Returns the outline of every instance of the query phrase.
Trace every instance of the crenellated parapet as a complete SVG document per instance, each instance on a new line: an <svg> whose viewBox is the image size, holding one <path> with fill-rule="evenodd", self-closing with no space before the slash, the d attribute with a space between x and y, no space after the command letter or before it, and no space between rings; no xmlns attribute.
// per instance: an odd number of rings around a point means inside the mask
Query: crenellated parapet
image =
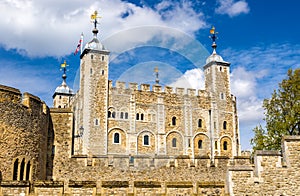
<svg viewBox="0 0 300 196"><path fill-rule="evenodd" d="M130 83L126 84L125 82L117 81L116 82L114 87L113 83L110 79L109 84L109 88L116 92L126 92L131 93L135 91L144 92L156 93L167 94L171 94L179 96L185 96L194 97L198 96L202 97L206 97L210 96L208 92L204 90L200 90L189 88L174 87L168 86L163 86L156 84L152 85L148 84L146 84Z"/></svg>
<svg viewBox="0 0 300 196"><path fill-rule="evenodd" d="M21 104L26 107L31 111L34 113L39 113L43 112L45 115L47 112L47 106L44 101L43 101L38 97L27 92L23 93L23 96L19 89L15 89L15 88L2 85L0 85L0 102L8 102L16 104Z"/></svg>
<svg viewBox="0 0 300 196"><path fill-rule="evenodd" d="M7 102L20 103L21 101L22 95L19 89L17 89L10 87L2 85L0 85L0 102Z"/></svg>
<svg viewBox="0 0 300 196"><path fill-rule="evenodd" d="M247 193L263 193L266 195L299 195L300 193L299 181L300 177L299 171L300 163L299 165L300 153L300 136L284 136L282 139L282 151L270 150L269 151L261 150L255 152L254 160L254 164L253 166L237 164L229 168L227 174L227 183L228 190L227 190L230 195L244 195Z"/></svg>
<svg viewBox="0 0 300 196"><path fill-rule="evenodd" d="M17 89L1 85L0 88L0 141L0 169L3 180L23 180L46 179L46 171L45 166L48 158L47 155L47 146L49 141L48 134L51 129L49 123L50 119L48 107L46 105L40 98L28 93L21 94L21 92Z"/></svg>

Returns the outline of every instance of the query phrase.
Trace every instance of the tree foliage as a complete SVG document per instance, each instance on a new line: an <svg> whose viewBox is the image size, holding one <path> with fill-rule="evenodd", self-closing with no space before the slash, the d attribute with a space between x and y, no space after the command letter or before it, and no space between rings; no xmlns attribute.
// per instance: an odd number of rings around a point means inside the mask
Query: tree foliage
<svg viewBox="0 0 300 196"><path fill-rule="evenodd" d="M270 150L270 149L279 150L281 147L281 139L283 135L300 135L300 68L295 70L288 70L288 77L282 81L279 85L279 89L274 91L270 99L265 99L263 103L263 107L265 111L266 131L260 124L253 129L255 136L250 140L254 150L263 150L261 149Z"/></svg>

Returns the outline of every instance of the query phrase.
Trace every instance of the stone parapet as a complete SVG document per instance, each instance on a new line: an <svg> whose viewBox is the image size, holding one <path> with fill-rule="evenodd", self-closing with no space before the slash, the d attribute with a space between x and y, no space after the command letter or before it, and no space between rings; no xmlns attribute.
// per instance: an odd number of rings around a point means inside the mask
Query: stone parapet
<svg viewBox="0 0 300 196"><path fill-rule="evenodd" d="M65 181L42 181L30 183L29 181L19 182L10 181L2 182L0 186L0 194L3 195L84 195L139 195L151 192L151 194L168 195L183 193L186 195L225 195L225 183L218 181L198 181L194 182L190 181L153 181L149 180L143 181L115 181L117 180L109 181L102 180L92 181L74 181L69 180Z"/></svg>
<svg viewBox="0 0 300 196"><path fill-rule="evenodd" d="M263 192L263 195L300 195L300 187L298 186L300 179L299 169L300 165L299 161L300 157L300 136L284 136L282 139L282 152L276 151L256 151L254 158L254 165L241 165L237 164L233 166L228 167L227 172L227 180L226 189L228 194L233 195L244 195L248 194L253 195L259 195Z"/></svg>
<svg viewBox="0 0 300 196"><path fill-rule="evenodd" d="M125 82L117 81L116 82L115 86L113 86L113 83L110 79L109 84L109 89L111 89L111 91L120 92L132 92L136 91L145 92L159 93L172 94L180 96L184 96L185 95L191 97L199 96L202 97L208 97L209 95L207 91L205 90L200 90L189 88L185 89L185 88L174 87L166 86L164 88L161 86L156 84L152 85L148 84L142 84L138 85L137 83L130 83L126 84ZM234 102L235 100L235 96L233 100ZM124 91L127 90L129 91Z"/></svg>

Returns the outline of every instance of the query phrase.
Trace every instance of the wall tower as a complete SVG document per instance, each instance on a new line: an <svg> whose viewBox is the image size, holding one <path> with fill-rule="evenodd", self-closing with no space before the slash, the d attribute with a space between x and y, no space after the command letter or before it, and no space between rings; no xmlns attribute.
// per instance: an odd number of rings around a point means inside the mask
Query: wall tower
<svg viewBox="0 0 300 196"><path fill-rule="evenodd" d="M93 31L94 38L88 43L87 43L80 57L81 58L80 69L80 89L74 101L75 121L74 141L75 145L74 152L75 154L96 155L101 155L106 154L107 150L106 138L107 136L107 110L108 88L108 73L109 51L107 51L97 38L98 31L97 27L98 21L98 16L96 11L91 17L94 27Z"/></svg>
<svg viewBox="0 0 300 196"><path fill-rule="evenodd" d="M230 63L223 60L221 56L217 54L216 50L217 46L216 41L217 37L214 26L210 31L212 42L213 53L207 58L206 63L204 67L205 79L205 87L210 95L211 99L211 108L209 111L210 124L209 128L211 143L211 155L212 159L215 155L225 154L231 156L235 156L239 154L239 144L238 123L236 111L236 104L235 97L231 95L230 84Z"/></svg>

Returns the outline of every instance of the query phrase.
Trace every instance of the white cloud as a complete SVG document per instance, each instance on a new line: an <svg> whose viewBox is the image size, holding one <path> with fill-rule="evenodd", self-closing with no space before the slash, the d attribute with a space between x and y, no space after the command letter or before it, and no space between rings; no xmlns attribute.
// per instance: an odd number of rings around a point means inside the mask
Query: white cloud
<svg viewBox="0 0 300 196"><path fill-rule="evenodd" d="M202 70L198 68L190 70L187 71L180 77L174 82L170 84L168 84L168 86L184 88L187 89L187 88L198 89L204 89L205 85L205 83L204 74Z"/></svg>
<svg viewBox="0 0 300 196"><path fill-rule="evenodd" d="M218 6L215 10L216 13L221 14L227 14L231 17L233 17L241 14L245 14L249 13L250 9L247 2L243 0L242 0L235 2L233 1L235 0L218 0L219 8Z"/></svg>
<svg viewBox="0 0 300 196"><path fill-rule="evenodd" d="M17 0L4 0L0 5L1 10L0 15L2 19L0 22L0 29L6 29L0 32L1 39L0 44L7 49L17 49L20 53L34 57L37 56L63 56L71 53L75 48L80 36L81 32L84 32L86 36L85 40L91 39L92 35L91 31L92 25L89 21L90 14L95 10L99 11L102 18L100 21L100 39L107 37L117 32L136 27L154 25L172 27L191 34L205 26L205 22L202 13L196 13L193 8L191 3L187 1L183 1L179 3L168 3L168 1L162 1L161 5L155 8L151 8L146 6L141 7L130 3L119 0L114 0L108 1L102 0L96 1L88 0L82 1L76 0L68 1L52 0L54 1L24 0L25 1ZM147 37L140 41L148 40L157 34L149 32ZM169 7L164 12L162 9L164 3ZM139 35L143 37L144 33Z"/></svg>

